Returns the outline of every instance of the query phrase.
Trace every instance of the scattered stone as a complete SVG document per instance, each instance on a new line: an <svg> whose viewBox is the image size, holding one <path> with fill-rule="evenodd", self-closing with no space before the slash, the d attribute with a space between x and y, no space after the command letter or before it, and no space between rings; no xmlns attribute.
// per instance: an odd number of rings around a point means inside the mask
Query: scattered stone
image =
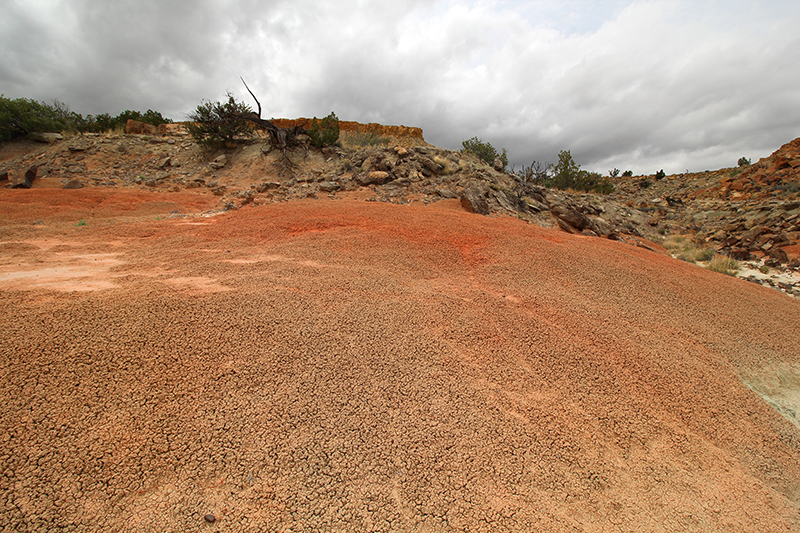
<svg viewBox="0 0 800 533"><path fill-rule="evenodd" d="M217 520L216 519L215 515L211 514L207 514L205 515L204 516L204 520L209 523L213 523Z"/></svg>
<svg viewBox="0 0 800 533"><path fill-rule="evenodd" d="M66 182L62 187L64 189L76 189L83 188L84 184L80 181L75 179L71 179Z"/></svg>

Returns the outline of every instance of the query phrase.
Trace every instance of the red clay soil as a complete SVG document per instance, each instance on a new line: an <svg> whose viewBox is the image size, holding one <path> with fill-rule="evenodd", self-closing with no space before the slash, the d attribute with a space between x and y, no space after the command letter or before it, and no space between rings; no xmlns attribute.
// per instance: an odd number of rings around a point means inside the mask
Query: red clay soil
<svg viewBox="0 0 800 533"><path fill-rule="evenodd" d="M800 427L777 395L773 406L751 389L796 394L800 346L800 302L780 293L618 242L566 234L509 219L463 213L454 199L424 207L337 200L314 200L243 208L213 217L169 217L171 212L196 213L209 209L215 198L189 193L162 194L120 191L0 190L0 403L0 529L7 531L314 531L795 532L800 530Z"/></svg>

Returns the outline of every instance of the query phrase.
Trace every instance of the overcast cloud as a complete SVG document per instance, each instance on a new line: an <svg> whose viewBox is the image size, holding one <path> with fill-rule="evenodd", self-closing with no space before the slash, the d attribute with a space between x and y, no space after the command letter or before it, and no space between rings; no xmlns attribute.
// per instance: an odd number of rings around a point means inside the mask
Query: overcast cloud
<svg viewBox="0 0 800 533"><path fill-rule="evenodd" d="M507 151L516 167L534 160L555 162L559 151L567 148L583 168L604 172L615 167L641 173L694 171L734 166L740 156L763 157L800 135L800 1L448 1L158 0L0 0L0 92L9 98L59 99L81 114L153 109L179 122L202 100L221 100L228 90L247 103L253 103L238 78L242 75L264 105L264 117L324 116L334 110L340 119L422 127L427 141L444 148L459 149L462 141L475 135Z"/></svg>

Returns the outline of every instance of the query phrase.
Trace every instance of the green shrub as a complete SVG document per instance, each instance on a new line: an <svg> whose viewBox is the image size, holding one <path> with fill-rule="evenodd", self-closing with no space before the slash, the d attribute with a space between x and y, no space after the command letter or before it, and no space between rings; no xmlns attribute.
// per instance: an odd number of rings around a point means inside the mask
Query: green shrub
<svg viewBox="0 0 800 533"><path fill-rule="evenodd" d="M69 112L65 105L57 101L51 105L25 98L19 98L12 100L0 95L0 140L6 141L25 136L32 133L43 132L59 132L69 129Z"/></svg>
<svg viewBox="0 0 800 533"><path fill-rule="evenodd" d="M641 178L639 181L639 185L641 189L647 188L651 186L651 182L645 178Z"/></svg>
<svg viewBox="0 0 800 533"><path fill-rule="evenodd" d="M477 137L462 141L463 151L471 153L480 159L486 162L490 165L494 165L495 159L499 159L502 163L503 169L505 169L508 164L507 152L505 148L502 149L502 153L498 153L491 143L485 142Z"/></svg>
<svg viewBox="0 0 800 533"><path fill-rule="evenodd" d="M314 117L310 126L306 130L310 138L311 144L318 148L335 145L338 141L340 133L339 124L339 120L333 111L328 116L320 120Z"/></svg>
<svg viewBox="0 0 800 533"><path fill-rule="evenodd" d="M738 166L740 167L747 166L751 164L751 162L748 158L744 157L741 157L738 161Z"/></svg>
<svg viewBox="0 0 800 533"><path fill-rule="evenodd" d="M211 148L223 145L230 146L236 137L248 137L252 135L252 128L246 121L234 118L234 114L253 112L248 105L236 101L231 93L227 93L227 102L202 102L193 113L188 114L188 119L193 123L187 124L187 130L197 143L206 148Z"/></svg>
<svg viewBox="0 0 800 533"><path fill-rule="evenodd" d="M622 173L623 178L624 177L632 177L633 175L632 170L627 170Z"/></svg>
<svg viewBox="0 0 800 533"><path fill-rule="evenodd" d="M660 169L655 175L655 179L658 180L664 179L666 176L666 175L663 169Z"/></svg>
<svg viewBox="0 0 800 533"><path fill-rule="evenodd" d="M609 176L613 178L614 178L618 177L620 173L620 169L616 168L612 169L614 170L609 170Z"/></svg>

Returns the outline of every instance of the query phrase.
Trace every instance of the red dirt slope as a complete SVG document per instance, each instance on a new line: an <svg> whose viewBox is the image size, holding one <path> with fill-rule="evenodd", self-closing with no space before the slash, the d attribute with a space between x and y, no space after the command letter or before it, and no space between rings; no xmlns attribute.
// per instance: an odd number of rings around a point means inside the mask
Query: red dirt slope
<svg viewBox="0 0 800 533"><path fill-rule="evenodd" d="M489 218L458 211L456 200L418 207L338 200L297 202L247 208L213 217L155 219L174 210L201 210L202 199L164 198L173 204L140 212L97 210L78 227L71 201L47 200L48 213L36 207L37 226L20 206L21 191L3 191L0 197L0 310L4 319L0 353L0 524L5 530L234 531L798 531L800 527L800 430L742 382L742 377L780 406L791 405L800 353L800 303L780 293L618 242L564 234L511 219ZM53 191L80 204L89 201L77 191Z"/></svg>

